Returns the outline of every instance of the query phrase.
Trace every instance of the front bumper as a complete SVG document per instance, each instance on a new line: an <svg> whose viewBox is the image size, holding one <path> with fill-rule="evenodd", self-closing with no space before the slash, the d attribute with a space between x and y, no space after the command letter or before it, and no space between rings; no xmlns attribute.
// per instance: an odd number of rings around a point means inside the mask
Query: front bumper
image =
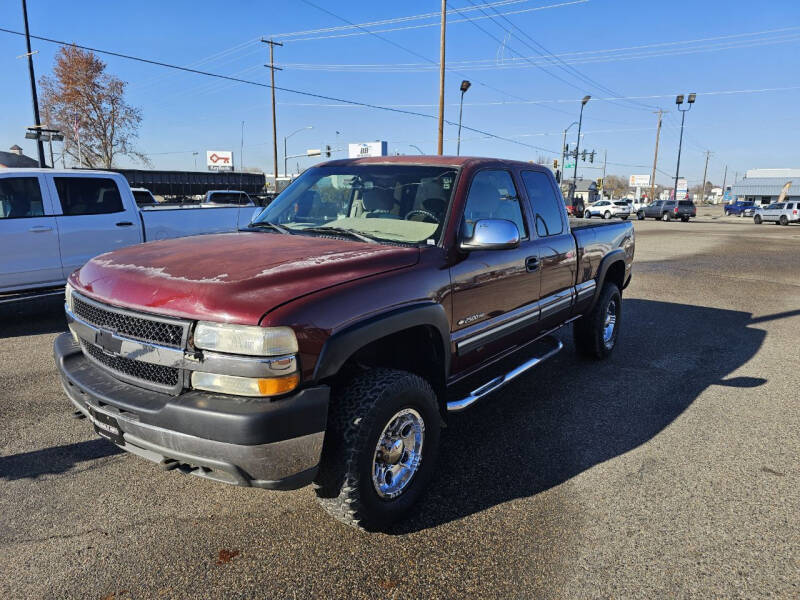
<svg viewBox="0 0 800 600"><path fill-rule="evenodd" d="M328 386L314 386L276 400L256 399L193 391L176 396L149 390L116 379L90 362L69 333L56 337L54 354L65 392L79 411L94 422L90 411L115 419L122 433L123 449L158 463L163 467L230 484L275 489L294 489L309 484L316 474L326 427L329 392Z"/></svg>

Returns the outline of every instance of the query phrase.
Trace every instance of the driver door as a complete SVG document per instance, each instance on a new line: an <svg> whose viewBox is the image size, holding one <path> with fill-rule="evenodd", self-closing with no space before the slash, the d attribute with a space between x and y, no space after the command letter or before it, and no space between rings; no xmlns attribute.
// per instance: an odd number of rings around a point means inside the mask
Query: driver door
<svg viewBox="0 0 800 600"><path fill-rule="evenodd" d="M526 205L520 198L511 172L503 169L481 170L474 175L466 201L460 235L462 239L471 236L476 222L481 219L507 219L518 227L521 242L517 248L498 250L477 250L463 253L451 268L452 298L452 340L455 345L454 372L473 367L512 347L522 339L528 339L538 320L538 306L540 277L538 249L531 239Z"/></svg>

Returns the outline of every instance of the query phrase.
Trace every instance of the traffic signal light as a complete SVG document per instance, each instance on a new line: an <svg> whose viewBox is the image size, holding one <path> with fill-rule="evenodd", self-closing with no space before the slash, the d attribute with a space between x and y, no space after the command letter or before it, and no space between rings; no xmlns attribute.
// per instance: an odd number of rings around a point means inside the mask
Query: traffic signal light
<svg viewBox="0 0 800 600"><path fill-rule="evenodd" d="M556 170L558 169L558 159L553 159L553 169Z"/></svg>
<svg viewBox="0 0 800 600"><path fill-rule="evenodd" d="M595 154L595 153L594 149L590 154L590 163L593 163L594 158Z"/></svg>
<svg viewBox="0 0 800 600"><path fill-rule="evenodd" d="M586 150L584 149L581 154L581 158L585 163L586 157Z"/></svg>
<svg viewBox="0 0 800 600"><path fill-rule="evenodd" d="M330 145L326 145L325 150L325 155L326 157L330 157L331 155L331 147Z"/></svg>
<svg viewBox="0 0 800 600"><path fill-rule="evenodd" d="M597 187L598 189L602 189L603 185L603 178L598 178L597 181Z"/></svg>

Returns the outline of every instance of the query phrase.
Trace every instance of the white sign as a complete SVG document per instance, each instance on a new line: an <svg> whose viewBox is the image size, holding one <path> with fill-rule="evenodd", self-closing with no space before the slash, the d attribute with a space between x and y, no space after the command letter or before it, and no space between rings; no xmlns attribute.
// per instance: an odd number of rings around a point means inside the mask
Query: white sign
<svg viewBox="0 0 800 600"><path fill-rule="evenodd" d="M679 195L684 194L685 195L688 190L688 183L686 179L682 178L680 178L677 182L677 190Z"/></svg>
<svg viewBox="0 0 800 600"><path fill-rule="evenodd" d="M375 142L359 143L352 143L348 144L348 157L351 158L370 157L387 156L387 141L377 141Z"/></svg>
<svg viewBox="0 0 800 600"><path fill-rule="evenodd" d="M233 155L232 151L206 151L206 162L208 170L215 171L233 171Z"/></svg>
<svg viewBox="0 0 800 600"><path fill-rule="evenodd" d="M644 175L630 175L629 180L629 187L635 188L640 187L648 187L650 184L650 174Z"/></svg>

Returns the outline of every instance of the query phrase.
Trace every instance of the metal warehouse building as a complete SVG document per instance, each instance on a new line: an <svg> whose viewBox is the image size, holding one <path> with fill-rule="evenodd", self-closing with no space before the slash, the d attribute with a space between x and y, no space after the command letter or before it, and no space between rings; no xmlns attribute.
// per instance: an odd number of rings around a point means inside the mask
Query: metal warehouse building
<svg viewBox="0 0 800 600"><path fill-rule="evenodd" d="M744 178L731 186L731 196L740 200L754 201L756 205L763 206L777 201L783 188L787 183L791 184L785 200L800 201L800 169L783 168L781 169L756 169L748 170Z"/></svg>

